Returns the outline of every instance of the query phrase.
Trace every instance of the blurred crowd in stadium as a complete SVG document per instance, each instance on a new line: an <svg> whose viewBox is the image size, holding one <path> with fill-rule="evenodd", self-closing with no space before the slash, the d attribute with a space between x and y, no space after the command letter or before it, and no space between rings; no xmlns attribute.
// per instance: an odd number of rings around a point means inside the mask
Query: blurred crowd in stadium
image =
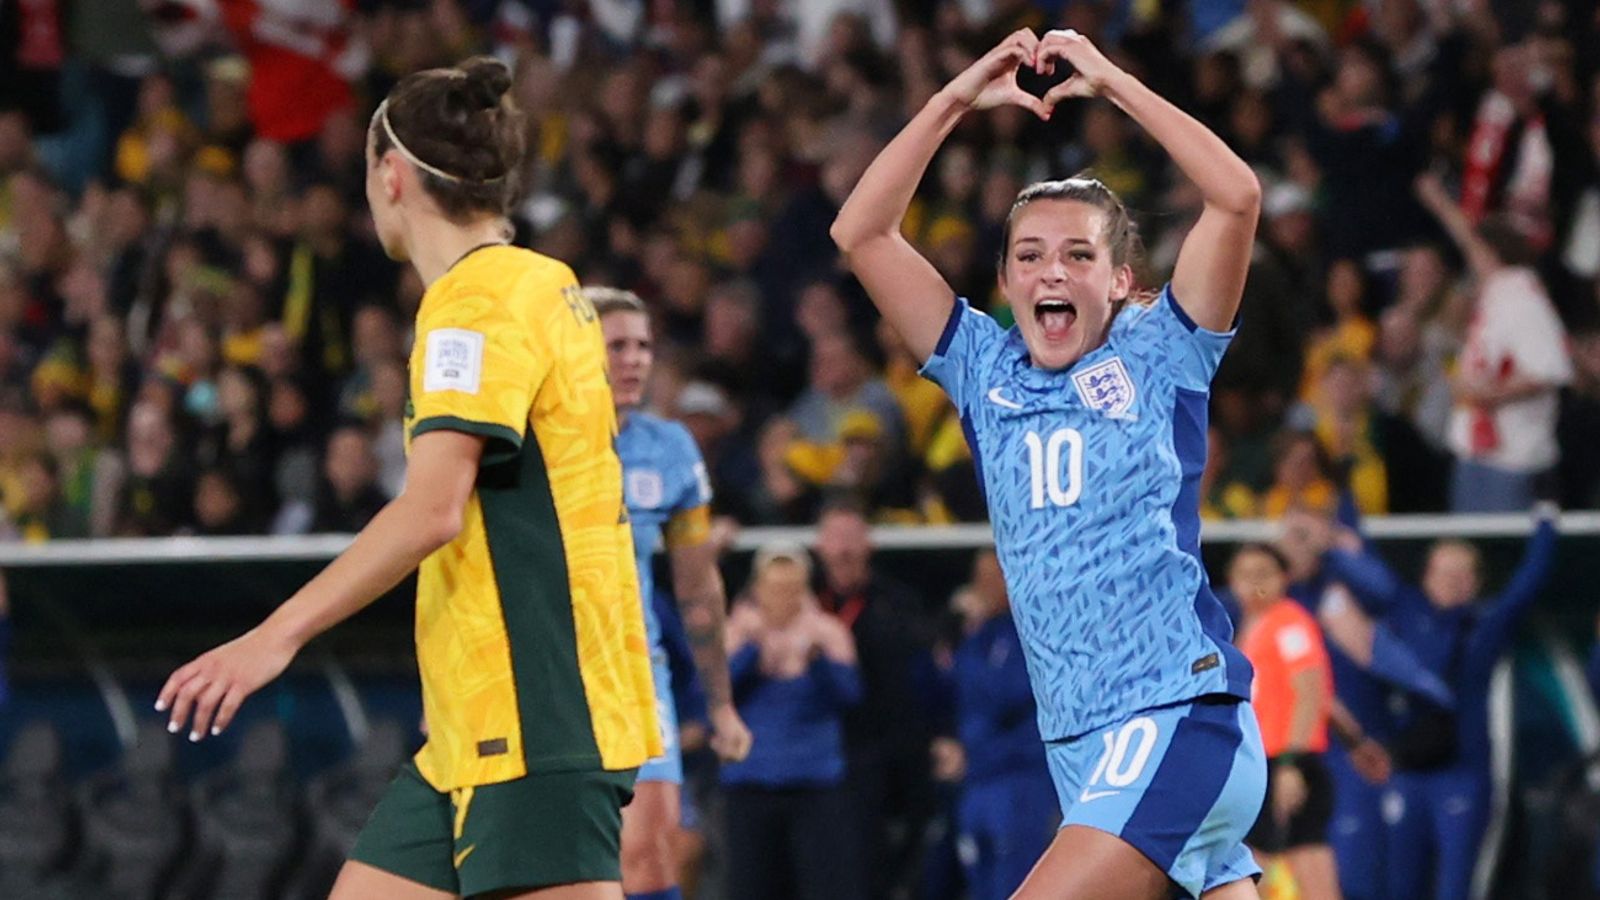
<svg viewBox="0 0 1600 900"><path fill-rule="evenodd" d="M354 530L400 485L408 331L421 286L375 246L363 201L364 128L375 99L401 74L486 49L518 63L517 93L535 128L519 240L572 263L584 282L634 288L656 311L662 362L652 404L689 423L711 467L719 512L743 524L808 524L831 493L856 493L880 522L972 521L984 515L958 418L844 273L826 227L879 144L950 75L1015 25L1072 25L1213 126L1257 168L1268 193L1239 334L1216 381L1205 514L1241 518L1330 503L1347 483L1364 512L1524 508L1544 472L1556 473L1567 506L1600 506L1600 470L1582 459L1600 433L1600 120L1594 4L1578 2L1196 0L1192 2L676 2L379 2L36 0L0 10L0 485L7 530L21 540L110 535L293 533ZM991 305L999 227L1019 186L1091 168L1137 210L1148 253L1141 277L1158 286L1199 198L1108 103L1083 103L1042 124L1011 108L971 119L941 153L905 229L963 295Z"/></svg>

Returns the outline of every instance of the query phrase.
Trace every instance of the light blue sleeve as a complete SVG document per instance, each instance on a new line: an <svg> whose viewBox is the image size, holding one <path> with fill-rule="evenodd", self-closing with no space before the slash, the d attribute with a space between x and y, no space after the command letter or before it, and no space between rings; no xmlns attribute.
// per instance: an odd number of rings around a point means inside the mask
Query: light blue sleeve
<svg viewBox="0 0 1600 900"><path fill-rule="evenodd" d="M972 405L982 389L982 361L997 342L1004 340L1006 332L990 316L972 308L966 299L958 297L932 355L922 366L920 373L943 388L958 408L964 409Z"/></svg>
<svg viewBox="0 0 1600 900"><path fill-rule="evenodd" d="M670 499L670 510L675 513L709 505L712 500L712 491L708 471L691 433L681 423L673 422L669 424L672 441L672 475L674 492Z"/></svg>
<svg viewBox="0 0 1600 900"><path fill-rule="evenodd" d="M1158 343L1173 366L1175 381L1179 387L1193 391L1209 391L1210 385L1223 356L1237 331L1238 322L1227 332L1215 332L1200 326L1183 310L1168 283L1152 306L1144 310L1133 326L1138 339Z"/></svg>

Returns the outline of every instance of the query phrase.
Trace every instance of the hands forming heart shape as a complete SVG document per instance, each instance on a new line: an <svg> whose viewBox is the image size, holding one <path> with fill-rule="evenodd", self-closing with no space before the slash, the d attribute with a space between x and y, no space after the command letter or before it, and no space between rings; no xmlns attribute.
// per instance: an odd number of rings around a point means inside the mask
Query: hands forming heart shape
<svg viewBox="0 0 1600 900"><path fill-rule="evenodd" d="M1014 105L1033 111L1040 119L1048 121L1056 104L1065 99L1098 95L1111 77L1121 72L1087 38L1070 29L1050 31L1042 38L1025 28L1012 33L948 84L944 90L973 109L988 109L1006 105ZM1028 66L1041 75L1054 74L1058 59L1071 66L1074 74L1038 98L1018 86L1017 74L1020 67Z"/></svg>

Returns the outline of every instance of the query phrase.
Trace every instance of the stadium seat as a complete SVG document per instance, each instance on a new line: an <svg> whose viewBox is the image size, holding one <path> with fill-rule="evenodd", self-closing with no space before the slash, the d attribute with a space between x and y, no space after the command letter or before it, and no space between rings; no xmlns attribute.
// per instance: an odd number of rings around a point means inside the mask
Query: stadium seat
<svg viewBox="0 0 1600 900"><path fill-rule="evenodd" d="M78 818L70 794L64 787L61 775L63 757L60 736L52 724L37 721L25 725L16 736L0 776L0 897L42 897L58 895L60 878L72 860Z"/></svg>
<svg viewBox="0 0 1600 900"><path fill-rule="evenodd" d="M115 769L86 779L78 791L85 819L84 835L85 873L104 890L118 897L151 898L161 896L167 882L173 877L189 833L189 817L185 796L174 778L172 739L157 722L149 721L140 725L134 745L128 749Z"/></svg>
<svg viewBox="0 0 1600 900"><path fill-rule="evenodd" d="M195 812L195 851L174 895L183 900L278 897L287 881L297 844L299 807L297 788L286 765L286 738L280 722L269 720L254 724L243 737L239 754L230 767L204 776L192 788L191 803Z"/></svg>
<svg viewBox="0 0 1600 900"><path fill-rule="evenodd" d="M327 771L313 780L307 790L307 809L310 822L310 842L303 865L288 896L300 900L321 900L327 896L342 864L354 845L356 838L405 757L405 731L395 720L383 720L376 723L346 762Z"/></svg>
<svg viewBox="0 0 1600 900"><path fill-rule="evenodd" d="M1547 855L1542 882L1547 897L1561 897L1576 900L1600 900L1600 754L1580 763L1568 766L1555 777L1545 793L1549 803L1556 806L1557 819L1553 826L1555 832L1544 849Z"/></svg>

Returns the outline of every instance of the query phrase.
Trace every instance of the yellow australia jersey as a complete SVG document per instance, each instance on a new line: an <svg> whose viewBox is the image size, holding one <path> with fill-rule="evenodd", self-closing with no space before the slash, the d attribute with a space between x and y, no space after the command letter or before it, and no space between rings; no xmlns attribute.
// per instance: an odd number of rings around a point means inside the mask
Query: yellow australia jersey
<svg viewBox="0 0 1600 900"><path fill-rule="evenodd" d="M411 360L407 425L408 444L427 431L445 429L486 437L479 477L459 536L423 561L417 579L416 641L429 739L415 759L423 776L439 791L513 780L531 772L631 768L662 752L632 541L623 501L621 465L614 448L616 424L598 319L567 265L527 250L496 246L473 251L430 287L421 302Z"/></svg>

